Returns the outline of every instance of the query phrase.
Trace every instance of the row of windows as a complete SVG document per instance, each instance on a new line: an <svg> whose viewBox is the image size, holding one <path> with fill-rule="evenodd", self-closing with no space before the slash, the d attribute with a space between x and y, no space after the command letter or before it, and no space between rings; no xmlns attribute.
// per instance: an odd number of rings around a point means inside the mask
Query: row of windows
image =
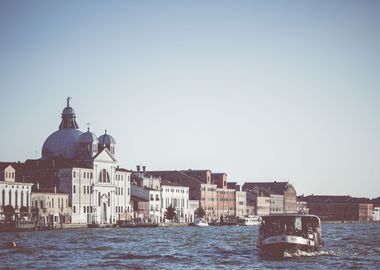
<svg viewBox="0 0 380 270"><path fill-rule="evenodd" d="M123 188L121 187L117 187L116 190L116 195L123 195Z"/></svg>
<svg viewBox="0 0 380 270"><path fill-rule="evenodd" d="M203 201L216 201L216 199L214 198L204 198L204 197L200 199Z"/></svg>
<svg viewBox="0 0 380 270"><path fill-rule="evenodd" d="M216 191L216 189L214 188L207 188L207 191ZM206 188L201 188L201 191L206 191Z"/></svg>
<svg viewBox="0 0 380 270"><path fill-rule="evenodd" d="M83 178L86 179L92 179L93 177L93 172L83 172ZM77 173L76 171L73 171L73 178L75 178Z"/></svg>
<svg viewBox="0 0 380 270"><path fill-rule="evenodd" d="M41 208L39 209L48 208L54 208L55 206L55 202L54 198L51 198L51 202L50 200L46 202L45 202L47 205L46 204L44 208L44 202L43 200L37 201L39 200L34 201L34 204L35 208ZM57 208L63 208L64 206L64 199L62 198L57 198ZM68 201L66 198L65 206L66 204L66 209L68 206ZM38 207L39 206L41 207Z"/></svg>
<svg viewBox="0 0 380 270"><path fill-rule="evenodd" d="M182 193L188 193L188 191L187 189L186 192L184 191L186 190L183 190L175 189L177 190L171 189L166 188L165 191L167 192L171 192Z"/></svg>
<svg viewBox="0 0 380 270"><path fill-rule="evenodd" d="M150 196L150 200L153 201L154 201L154 196L152 193ZM156 201L159 201L160 199L158 194L156 194Z"/></svg>
<svg viewBox="0 0 380 270"><path fill-rule="evenodd" d="M22 185L22 189L25 189L23 188L28 189L29 189L29 186L26 186L26 187ZM13 190L14 189L14 185L10 185L9 188L10 186ZM17 184L16 186L17 190L19 187ZM5 188L9 187L7 186L9 185L5 185Z"/></svg>
<svg viewBox="0 0 380 270"><path fill-rule="evenodd" d="M24 196L24 191L21 190L20 195L20 205L19 202L19 192L20 191L16 190L14 192L14 199L15 205L14 203L15 208L21 207L27 205L25 206L29 207L29 192L25 192L26 194L26 201L24 204L24 200L25 194ZM6 191L3 189L1 193L1 203L4 207L6 205L6 201L5 197L6 195ZM8 195L8 199L7 201L8 205L13 205L12 202L13 193L10 189L7 193Z"/></svg>
<svg viewBox="0 0 380 270"><path fill-rule="evenodd" d="M13 172L8 172L10 173L6 172L5 171L6 178L10 178L14 179L15 177L15 173Z"/></svg>

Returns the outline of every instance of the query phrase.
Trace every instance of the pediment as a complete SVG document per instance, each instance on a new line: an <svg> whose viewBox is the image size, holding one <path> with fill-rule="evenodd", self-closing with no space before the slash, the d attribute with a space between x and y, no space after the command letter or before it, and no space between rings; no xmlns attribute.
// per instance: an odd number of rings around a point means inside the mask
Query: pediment
<svg viewBox="0 0 380 270"><path fill-rule="evenodd" d="M113 155L110 152L107 148L105 148L95 156L93 160L95 162L101 162L112 163L116 163L117 161Z"/></svg>

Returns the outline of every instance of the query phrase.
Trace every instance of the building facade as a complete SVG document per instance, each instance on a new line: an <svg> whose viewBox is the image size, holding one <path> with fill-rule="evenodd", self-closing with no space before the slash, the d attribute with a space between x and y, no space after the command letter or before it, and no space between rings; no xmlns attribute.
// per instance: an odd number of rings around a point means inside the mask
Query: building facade
<svg viewBox="0 0 380 270"><path fill-rule="evenodd" d="M21 182L18 178L16 182L16 166L9 163L1 162L0 165L0 212L2 212L5 206L12 206L15 211L18 212L21 210L24 211L28 211L30 207L31 203L31 194L33 183Z"/></svg>
<svg viewBox="0 0 380 270"><path fill-rule="evenodd" d="M163 179L161 182L161 192L162 212L165 213L166 209L170 206L175 208L176 212L176 222L191 222L189 207L189 187L179 185L171 182L167 180Z"/></svg>

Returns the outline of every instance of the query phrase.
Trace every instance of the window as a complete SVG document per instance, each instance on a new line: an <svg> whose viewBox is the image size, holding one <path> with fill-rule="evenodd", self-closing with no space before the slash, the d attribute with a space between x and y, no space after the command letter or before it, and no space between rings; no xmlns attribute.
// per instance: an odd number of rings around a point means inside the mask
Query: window
<svg viewBox="0 0 380 270"><path fill-rule="evenodd" d="M84 206L84 213L86 213L86 206Z"/></svg>
<svg viewBox="0 0 380 270"><path fill-rule="evenodd" d="M87 186L87 192L89 195L90 191L90 186Z"/></svg>
<svg viewBox="0 0 380 270"><path fill-rule="evenodd" d="M76 210L76 207L74 205L73 207L73 211L75 214Z"/></svg>
<svg viewBox="0 0 380 270"><path fill-rule="evenodd" d="M40 209L43 209L43 201L41 199L40 204Z"/></svg>
<svg viewBox="0 0 380 270"><path fill-rule="evenodd" d="M73 185L73 193L76 193L76 187L77 186Z"/></svg>
<svg viewBox="0 0 380 270"><path fill-rule="evenodd" d="M110 183L110 178L108 172L104 169L100 172L99 177L99 182L108 183Z"/></svg>
<svg viewBox="0 0 380 270"><path fill-rule="evenodd" d="M12 199L12 194L10 189L9 191L9 205L12 205L12 201L11 203Z"/></svg>
<svg viewBox="0 0 380 270"><path fill-rule="evenodd" d="M5 206L5 191L3 188L2 193L2 205Z"/></svg>
<svg viewBox="0 0 380 270"><path fill-rule="evenodd" d="M16 189L15 194L15 208L18 208L18 192Z"/></svg>
<svg viewBox="0 0 380 270"><path fill-rule="evenodd" d="M24 193L25 192L21 191L21 202L20 206L24 206Z"/></svg>

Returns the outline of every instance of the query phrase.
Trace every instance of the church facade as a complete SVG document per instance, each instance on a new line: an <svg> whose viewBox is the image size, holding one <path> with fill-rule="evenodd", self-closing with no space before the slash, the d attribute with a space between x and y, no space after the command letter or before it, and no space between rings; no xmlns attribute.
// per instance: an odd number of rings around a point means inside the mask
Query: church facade
<svg viewBox="0 0 380 270"><path fill-rule="evenodd" d="M89 223L108 224L127 219L132 216L132 208L130 204L130 182L131 171L118 167L116 157L116 140L106 131L99 138L87 128L87 132L81 132L77 123L74 110L70 105L70 98L67 98L67 105L63 110L59 129L50 135L45 141L42 148L42 158L38 160L28 160L25 164L33 182L37 181L43 186L50 187L55 186L60 192L68 194L69 202L72 212L71 223Z"/></svg>

